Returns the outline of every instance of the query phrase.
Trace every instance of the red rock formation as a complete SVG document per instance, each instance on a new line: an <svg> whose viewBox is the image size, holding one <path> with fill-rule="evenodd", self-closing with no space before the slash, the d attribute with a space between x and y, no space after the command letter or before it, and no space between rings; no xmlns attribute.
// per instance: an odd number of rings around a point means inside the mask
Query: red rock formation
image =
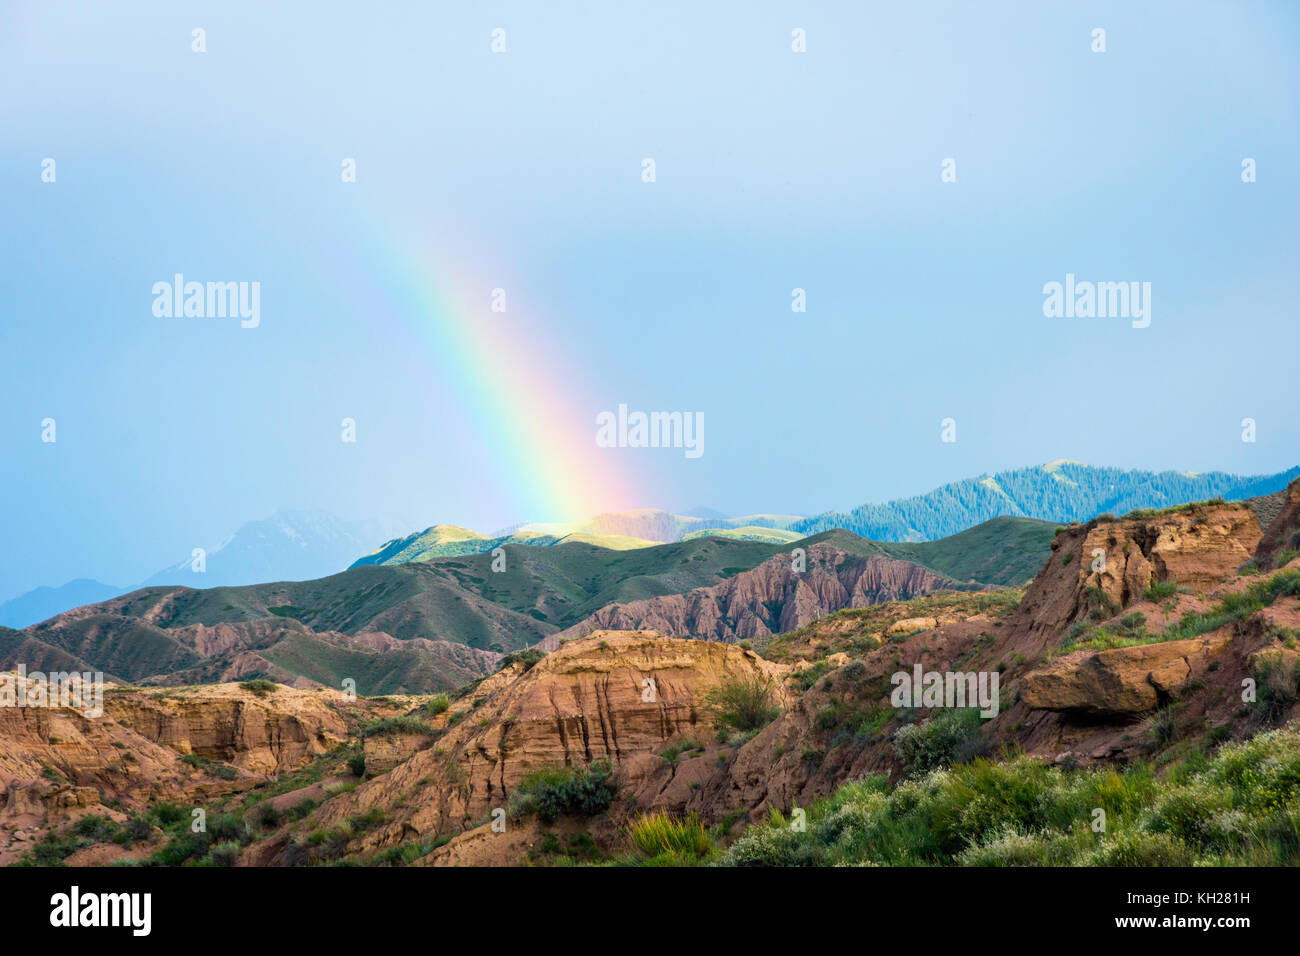
<svg viewBox="0 0 1300 956"><path fill-rule="evenodd" d="M651 630L668 635L731 642L795 630L840 609L867 606L889 600L904 600L943 590L968 587L913 563L880 556L859 557L826 544L814 544L806 550L806 570L795 572L790 555L777 556L720 584L687 592L608 606L566 630L547 638L540 646L553 650L564 639L584 636L596 630Z"/></svg>

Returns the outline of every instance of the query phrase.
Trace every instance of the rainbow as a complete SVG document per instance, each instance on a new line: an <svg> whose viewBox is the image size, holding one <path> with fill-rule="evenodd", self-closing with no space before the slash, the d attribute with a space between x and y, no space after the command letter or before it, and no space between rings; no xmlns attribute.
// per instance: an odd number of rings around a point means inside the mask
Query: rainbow
<svg viewBox="0 0 1300 956"><path fill-rule="evenodd" d="M499 463L491 476L472 476L465 494L482 493L486 484L498 483L521 521L579 522L602 511L629 508L638 497L620 464L617 451L596 446L596 410L566 391L565 362L541 341L545 330L535 316L523 309L520 297L510 297L504 272L494 271L492 281L429 244L398 247L391 241L370 241L364 246L365 266L385 303L378 312L395 326L395 347L411 344L423 365L425 356L434 367L431 374L448 383L461 401L459 410L470 420L488 458ZM507 289L507 312L491 311L491 291L498 286Z"/></svg>

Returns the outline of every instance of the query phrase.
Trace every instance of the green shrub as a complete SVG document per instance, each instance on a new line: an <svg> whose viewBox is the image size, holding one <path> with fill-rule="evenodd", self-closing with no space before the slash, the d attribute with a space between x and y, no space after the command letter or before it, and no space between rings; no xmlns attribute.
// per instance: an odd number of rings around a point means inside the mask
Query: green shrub
<svg viewBox="0 0 1300 956"><path fill-rule="evenodd" d="M372 865L381 866L402 866L407 865L425 856L450 841L452 837L448 834L440 837L406 842L382 851L370 861Z"/></svg>
<svg viewBox="0 0 1300 956"><path fill-rule="evenodd" d="M1186 867L1193 863L1193 855L1188 847L1167 834L1126 831L1102 839L1099 846L1080 861L1082 865L1118 867Z"/></svg>
<svg viewBox="0 0 1300 956"><path fill-rule="evenodd" d="M1194 755L1170 767L1162 780L1144 763L1108 770L1057 767L1023 755L996 764L980 759L901 781L892 791L883 775L849 783L807 809L806 832L792 831L783 816L774 812L768 822L751 827L718 861L724 865L894 865L1075 866L1300 865L1300 723L1221 747L1214 756ZM1097 809L1105 810L1105 830L1093 832Z"/></svg>
<svg viewBox="0 0 1300 956"><path fill-rule="evenodd" d="M547 652L535 647L530 647L525 649L507 654L502 658L500 667L504 668L516 662L522 662L524 666L524 672L528 671L547 656Z"/></svg>
<svg viewBox="0 0 1300 956"><path fill-rule="evenodd" d="M264 828L274 828L280 823L282 816L280 812L272 805L270 801L264 801L258 805L254 813L254 819L257 824Z"/></svg>
<svg viewBox="0 0 1300 956"><path fill-rule="evenodd" d="M981 720L977 709L946 710L918 724L911 724L900 729L895 735L894 750L904 775L909 777L918 776L976 755L973 746L978 739Z"/></svg>
<svg viewBox="0 0 1300 956"><path fill-rule="evenodd" d="M170 839L167 844L154 855L151 862L165 866L178 866L190 860L200 860L207 855L212 840L208 833L194 833L186 828Z"/></svg>
<svg viewBox="0 0 1300 956"><path fill-rule="evenodd" d="M1254 673L1257 684L1257 719L1262 723L1273 723L1282 718L1300 698L1300 659L1284 657L1281 653L1265 653L1257 656Z"/></svg>
<svg viewBox="0 0 1300 956"><path fill-rule="evenodd" d="M1177 592L1177 583L1171 579L1163 581L1155 582L1144 591L1143 598L1149 602L1156 603L1174 596Z"/></svg>
<svg viewBox="0 0 1300 956"><path fill-rule="evenodd" d="M684 739L666 747L660 752L660 756L671 765L675 765L681 755L693 751L702 751L706 748L696 739Z"/></svg>
<svg viewBox="0 0 1300 956"><path fill-rule="evenodd" d="M760 674L728 680L708 692L705 700L715 711L718 724L741 731L752 731L760 729L774 719L780 711L772 702L774 682L770 676Z"/></svg>
<svg viewBox="0 0 1300 956"><path fill-rule="evenodd" d="M78 836L87 838L92 843L116 842L118 835L122 833L122 829L118 824L101 815L89 814L78 819L72 830Z"/></svg>
<svg viewBox="0 0 1300 956"><path fill-rule="evenodd" d="M415 717L411 716L397 716L383 719L369 725L362 730L360 736L364 740L372 737L402 735L431 735L435 732L432 727Z"/></svg>
<svg viewBox="0 0 1300 956"><path fill-rule="evenodd" d="M731 846L722 861L724 865L745 867L764 866L816 866L824 861L823 848L817 843L807 838L807 834L793 830L780 814L774 811L771 819L764 825L752 827L735 843Z"/></svg>
<svg viewBox="0 0 1300 956"><path fill-rule="evenodd" d="M137 842L147 841L153 835L154 825L147 816L134 815L128 819L124 826L124 830L126 838L125 845L130 846Z"/></svg>
<svg viewBox="0 0 1300 956"><path fill-rule="evenodd" d="M165 830L176 824L189 819L190 815L187 809L178 805L163 801L155 804L149 808L148 815L159 827Z"/></svg>
<svg viewBox="0 0 1300 956"><path fill-rule="evenodd" d="M234 813L224 813L211 816L208 823L208 829L214 841L243 843L249 841L251 837L242 817Z"/></svg>
<svg viewBox="0 0 1300 956"><path fill-rule="evenodd" d="M1119 609L1113 599L1099 587L1091 586L1084 589L1081 596L1081 604L1086 617L1093 621L1102 621L1114 616Z"/></svg>
<svg viewBox="0 0 1300 956"><path fill-rule="evenodd" d="M1157 750L1162 749L1170 744L1175 737L1177 726L1173 705L1161 708L1148 718L1144 726L1144 731L1147 742L1152 749Z"/></svg>
<svg viewBox="0 0 1300 956"><path fill-rule="evenodd" d="M241 689L251 692L260 697L264 697L276 691L279 685L269 680L263 679L254 679L240 684Z"/></svg>
<svg viewBox="0 0 1300 956"><path fill-rule="evenodd" d="M822 660L813 664L797 674L796 678L802 690L807 691L823 676L831 669L828 661Z"/></svg>
<svg viewBox="0 0 1300 956"><path fill-rule="evenodd" d="M213 846L207 858L214 866L231 867L236 865L241 851L241 845L236 842L224 842Z"/></svg>
<svg viewBox="0 0 1300 956"><path fill-rule="evenodd" d="M990 839L961 851L956 860L961 866L983 866L996 867L1005 866L1024 867L1069 865L1077 850L1078 840L1074 836L1040 831L1029 835L1008 830Z"/></svg>
<svg viewBox="0 0 1300 956"><path fill-rule="evenodd" d="M1131 638L1139 636L1144 631L1146 623L1146 616L1140 612L1133 612L1126 615L1113 625L1117 633L1124 637Z"/></svg>
<svg viewBox="0 0 1300 956"><path fill-rule="evenodd" d="M543 822L550 823L564 815L591 817L606 811L617 791L612 781L613 770L608 761L598 760L585 769L567 768L532 773L523 779L509 798L508 815L512 820L536 814Z"/></svg>
<svg viewBox="0 0 1300 956"><path fill-rule="evenodd" d="M1143 829L1152 833L1169 834L1184 842L1206 847L1213 844L1214 819L1232 808L1233 798L1231 787L1203 778L1197 778L1184 785L1161 794L1144 818Z"/></svg>

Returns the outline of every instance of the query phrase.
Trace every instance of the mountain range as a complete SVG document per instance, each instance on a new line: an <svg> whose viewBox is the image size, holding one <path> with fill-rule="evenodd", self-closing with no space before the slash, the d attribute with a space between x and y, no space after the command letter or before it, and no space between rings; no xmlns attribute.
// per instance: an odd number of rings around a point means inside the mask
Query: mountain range
<svg viewBox="0 0 1300 956"><path fill-rule="evenodd" d="M306 581L198 589L158 585L65 612L24 630L0 629L0 666L105 672L106 677L134 684L180 684L263 677L300 686L337 686L351 676L362 694L450 690L495 671L504 655L625 620L652 621L680 635L731 642L810 622L837 610L944 591L1023 583L1043 564L1055 526L1031 519L1000 518L939 542L881 544L838 529L789 544L707 536L619 552L573 540L547 548L507 543L498 557L488 553L435 557L421 561L356 567L327 577Z"/></svg>
<svg viewBox="0 0 1300 956"><path fill-rule="evenodd" d="M1232 501L1275 493L1300 473L1300 467L1268 476L1240 476L1221 473L1155 472L1091 466L1060 459L1046 465L1001 472L951 483L919 496L806 517L784 514L755 514L732 518L702 507L684 515L650 508L600 514L583 523L527 523L489 536L448 523L401 535L391 522L347 522L320 511L285 511L246 524L206 556L206 571L195 573L189 557L149 578L136 588L178 585L212 587L315 579L349 568L423 562L438 558L486 554L506 545L542 548L579 544L620 552L706 537L782 545L838 528L875 542L916 543L945 539L995 518L1009 516L1059 522L1090 520L1098 514L1160 508L1217 497ZM0 626L23 628L69 609L132 591L80 578L58 588L39 588L0 605ZM965 549L966 556L986 551Z"/></svg>
<svg viewBox="0 0 1300 956"><path fill-rule="evenodd" d="M1061 459L1045 465L995 473L951 483L923 495L892 501L881 505L865 504L847 512L828 512L799 521L791 527L805 535L840 527L871 539L890 541L925 541L947 536L996 516L1012 515L1058 522L1085 521L1102 514L1122 515L1135 510L1157 509L1214 498L1235 501L1276 493L1300 474L1300 466L1268 476L1240 476L1223 473L1155 472L1092 466Z"/></svg>
<svg viewBox="0 0 1300 956"><path fill-rule="evenodd" d="M40 587L0 604L0 626L22 628L72 608L127 593L138 588L182 584L201 587L231 586L281 580L302 580L325 576L348 566L355 556L400 531L393 521L347 521L320 510L282 510L264 519L247 522L217 546L206 551L204 572L194 571L192 555L158 572L133 587L117 587L90 579L77 579L58 587Z"/></svg>
<svg viewBox="0 0 1300 956"><path fill-rule="evenodd" d="M603 513L583 523L527 523L489 537L455 525L438 525L388 542L376 551L357 560L352 566L401 563L450 555L488 552L507 543L547 547L563 543L580 542L614 550L626 550L713 534L750 540L788 542L805 536L791 529L803 520L800 516L762 514L733 518L716 515L682 515L654 509L638 509L615 513Z"/></svg>

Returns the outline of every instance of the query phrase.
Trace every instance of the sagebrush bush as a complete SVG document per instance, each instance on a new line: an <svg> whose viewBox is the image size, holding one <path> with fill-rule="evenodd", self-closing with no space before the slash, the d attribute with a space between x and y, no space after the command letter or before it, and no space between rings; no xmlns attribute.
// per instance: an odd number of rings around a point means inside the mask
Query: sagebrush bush
<svg viewBox="0 0 1300 956"><path fill-rule="evenodd" d="M967 756L973 756L974 752L968 752L978 737L981 718L976 710L947 710L918 724L906 725L895 734L894 751L899 760L905 776L919 776Z"/></svg>
<svg viewBox="0 0 1300 956"><path fill-rule="evenodd" d="M1260 723L1272 723L1282 718L1300 698L1300 659L1286 657L1277 652L1260 654L1256 659L1254 674L1257 684L1257 715Z"/></svg>
<svg viewBox="0 0 1300 956"><path fill-rule="evenodd" d="M1094 850L1075 861L1077 865L1094 866L1143 867L1168 867L1193 865L1194 859L1191 849L1169 834L1122 831L1112 836L1103 836Z"/></svg>
<svg viewBox="0 0 1300 956"><path fill-rule="evenodd" d="M784 820L778 817L766 825L752 828L730 848L723 862L729 866L815 866L823 862L817 845L808 840L805 834L792 830Z"/></svg>
<svg viewBox="0 0 1300 956"><path fill-rule="evenodd" d="M516 662L524 663L524 670L528 671L547 656L547 652L539 648L532 647L507 654L502 658L500 665L502 669Z"/></svg>
<svg viewBox="0 0 1300 956"><path fill-rule="evenodd" d="M1039 831L1032 834L1023 834L1009 829L983 843L964 849L955 860L961 866L1015 866L1020 867L1069 865L1077 851L1078 841L1075 835Z"/></svg>
<svg viewBox="0 0 1300 956"><path fill-rule="evenodd" d="M227 867L235 866L242 848L238 842L222 842L213 847L208 854L207 861L216 866Z"/></svg>
<svg viewBox="0 0 1300 956"><path fill-rule="evenodd" d="M548 824L565 815L592 817L607 810L615 795L616 788L612 780L613 771L609 763L603 760L593 762L587 769L567 768L536 772L525 777L511 794L508 803L508 816L513 820L535 815Z"/></svg>

